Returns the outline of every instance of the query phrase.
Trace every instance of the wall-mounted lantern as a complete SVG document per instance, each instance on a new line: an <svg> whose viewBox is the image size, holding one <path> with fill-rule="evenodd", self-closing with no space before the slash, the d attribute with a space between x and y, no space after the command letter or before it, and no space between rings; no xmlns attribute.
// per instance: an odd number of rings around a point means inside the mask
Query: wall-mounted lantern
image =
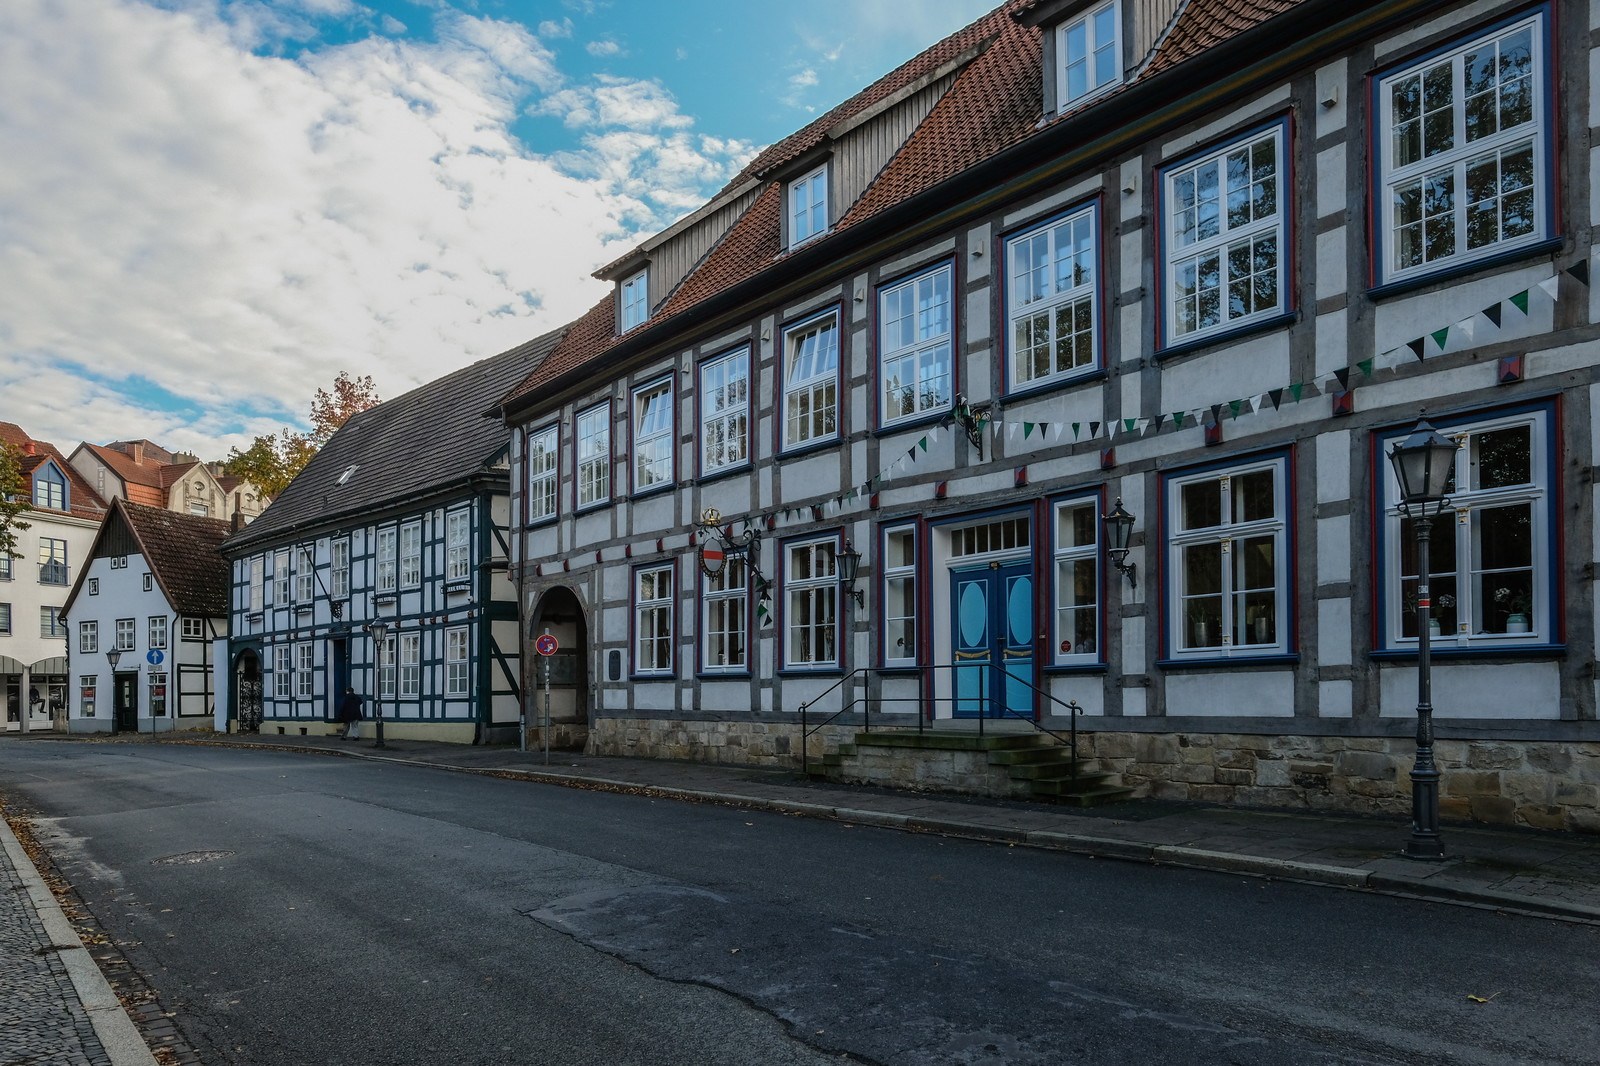
<svg viewBox="0 0 1600 1066"><path fill-rule="evenodd" d="M1112 512L1102 517L1106 531L1107 549L1114 568L1128 579L1132 587L1136 588L1136 564L1126 561L1135 520L1135 516L1124 508L1120 495Z"/></svg>
<svg viewBox="0 0 1600 1066"><path fill-rule="evenodd" d="M842 550L837 554L838 576L844 593L854 599L858 608L864 608L864 591L857 587L861 553L853 547L851 541L847 539Z"/></svg>

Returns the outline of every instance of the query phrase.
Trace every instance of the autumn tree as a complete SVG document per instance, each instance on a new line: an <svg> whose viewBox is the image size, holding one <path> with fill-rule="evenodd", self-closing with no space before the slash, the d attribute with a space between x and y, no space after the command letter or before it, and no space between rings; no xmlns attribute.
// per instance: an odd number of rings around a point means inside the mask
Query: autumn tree
<svg viewBox="0 0 1600 1066"><path fill-rule="evenodd" d="M279 495L317 452L349 418L380 403L372 376L353 378L342 370L334 381L332 390L317 388L310 410L311 432L305 433L285 428L275 435L257 436L247 450L232 449L224 463L225 473L252 481L268 498Z"/></svg>
<svg viewBox="0 0 1600 1066"><path fill-rule="evenodd" d="M32 509L31 504L27 501L21 470L21 453L14 445L0 445L0 558L20 557L15 550L17 532L29 528L29 524L20 520L20 515Z"/></svg>

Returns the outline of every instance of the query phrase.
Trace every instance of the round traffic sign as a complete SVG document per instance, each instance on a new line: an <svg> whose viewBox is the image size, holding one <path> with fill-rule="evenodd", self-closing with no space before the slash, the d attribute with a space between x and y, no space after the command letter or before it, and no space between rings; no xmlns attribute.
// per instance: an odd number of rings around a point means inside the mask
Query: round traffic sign
<svg viewBox="0 0 1600 1066"><path fill-rule="evenodd" d="M164 653L159 649L150 649L147 653L146 659L152 665L161 665L164 659Z"/></svg>
<svg viewBox="0 0 1600 1066"><path fill-rule="evenodd" d="M556 652L559 646L557 640L553 635L547 634L543 634L536 639L534 645L535 649L539 654L548 656Z"/></svg>

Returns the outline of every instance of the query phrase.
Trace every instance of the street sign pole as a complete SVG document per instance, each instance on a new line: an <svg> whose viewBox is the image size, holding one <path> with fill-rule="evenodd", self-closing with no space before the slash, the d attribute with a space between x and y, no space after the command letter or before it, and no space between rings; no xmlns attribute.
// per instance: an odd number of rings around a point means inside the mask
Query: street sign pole
<svg viewBox="0 0 1600 1066"><path fill-rule="evenodd" d="M548 767L549 761L549 755L551 719L550 686L550 657L548 653L543 656L544 678L544 705L545 717L543 734L544 742L544 762ZM554 640L547 627L543 635L551 639L546 643L554 645Z"/></svg>

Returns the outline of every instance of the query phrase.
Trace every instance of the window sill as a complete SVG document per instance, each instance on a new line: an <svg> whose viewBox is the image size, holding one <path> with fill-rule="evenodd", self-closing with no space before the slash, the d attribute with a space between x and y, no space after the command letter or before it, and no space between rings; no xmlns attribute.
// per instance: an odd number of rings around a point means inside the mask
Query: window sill
<svg viewBox="0 0 1600 1066"><path fill-rule="evenodd" d="M900 662L891 663L878 667L876 671L880 676L885 675L900 677L920 675L924 669L920 664Z"/></svg>
<svg viewBox="0 0 1600 1066"><path fill-rule="evenodd" d="M1167 345L1156 352L1157 359L1165 359L1193 353L1217 345L1234 342L1259 334L1273 331L1296 322L1299 318L1299 312L1292 310L1275 314L1269 317Z"/></svg>
<svg viewBox="0 0 1600 1066"><path fill-rule="evenodd" d="M471 583L470 578L458 578L446 582L445 588L446 594L459 594L471 592Z"/></svg>
<svg viewBox="0 0 1600 1066"><path fill-rule="evenodd" d="M1433 645L1430 650L1431 659L1464 660L1481 658L1508 659L1558 658L1566 656L1568 648L1564 643L1547 643L1482 644L1465 647ZM1369 653L1370 659L1380 662L1413 662L1419 657L1416 647L1404 648L1375 650Z"/></svg>
<svg viewBox="0 0 1600 1066"><path fill-rule="evenodd" d="M572 514L575 518L603 511L613 506L614 500L609 497L604 500L575 507Z"/></svg>
<svg viewBox="0 0 1600 1066"><path fill-rule="evenodd" d="M632 492L629 498L630 502L635 502L670 493L678 487L676 482L667 482Z"/></svg>
<svg viewBox="0 0 1600 1066"><path fill-rule="evenodd" d="M842 676L847 672L840 666L836 664L830 664L813 667L785 667L777 671L777 676L799 678L803 677Z"/></svg>
<svg viewBox="0 0 1600 1066"><path fill-rule="evenodd" d="M737 680L750 680L754 674L748 669L739 670L701 670L695 675L697 679L704 681Z"/></svg>
<svg viewBox="0 0 1600 1066"><path fill-rule="evenodd" d="M1001 396L1003 402L1020 402L1073 386L1104 381L1110 376L1104 367L1096 367L1084 371L1056 376L1014 387L1007 383L1007 390Z"/></svg>
<svg viewBox="0 0 1600 1066"><path fill-rule="evenodd" d="M873 431L873 436L879 438L887 437L904 432L911 432L924 427L940 423L951 416L952 407L946 406L937 410L916 415L905 416L893 422L882 424Z"/></svg>
<svg viewBox="0 0 1600 1066"><path fill-rule="evenodd" d="M841 438L836 435L819 441L810 441L796 445L786 447L777 454L779 459L790 459L808 455L836 447L841 443Z"/></svg>
<svg viewBox="0 0 1600 1066"><path fill-rule="evenodd" d="M1455 280L1482 271L1486 271L1525 259L1537 257L1560 250L1565 244L1564 237L1556 236L1536 243L1523 245L1498 253L1468 261L1449 264L1421 274L1414 274L1399 280L1384 282L1368 290L1367 296L1375 301L1413 292L1432 285Z"/></svg>
<svg viewBox="0 0 1600 1066"><path fill-rule="evenodd" d="M559 519L559 513L537 518L524 522L524 530L533 530L547 527L555 525Z"/></svg>
<svg viewBox="0 0 1600 1066"><path fill-rule="evenodd" d="M1054 664L1043 666L1043 672L1047 675L1075 675L1103 673L1109 668L1105 662L1086 662L1084 663Z"/></svg>
<svg viewBox="0 0 1600 1066"><path fill-rule="evenodd" d="M752 472L753 464L747 460L737 464L702 473L697 480L697 484L702 485L737 475Z"/></svg>
<svg viewBox="0 0 1600 1066"><path fill-rule="evenodd" d="M665 673L633 673L629 675L630 682L674 682L678 679L675 672L667 672Z"/></svg>
<svg viewBox="0 0 1600 1066"><path fill-rule="evenodd" d="M1176 658L1164 658L1157 661L1156 666L1168 670L1182 670L1188 668L1204 669L1208 670L1241 666L1282 666L1299 664L1300 656L1296 653L1270 653L1243 654L1232 656L1200 656Z"/></svg>

